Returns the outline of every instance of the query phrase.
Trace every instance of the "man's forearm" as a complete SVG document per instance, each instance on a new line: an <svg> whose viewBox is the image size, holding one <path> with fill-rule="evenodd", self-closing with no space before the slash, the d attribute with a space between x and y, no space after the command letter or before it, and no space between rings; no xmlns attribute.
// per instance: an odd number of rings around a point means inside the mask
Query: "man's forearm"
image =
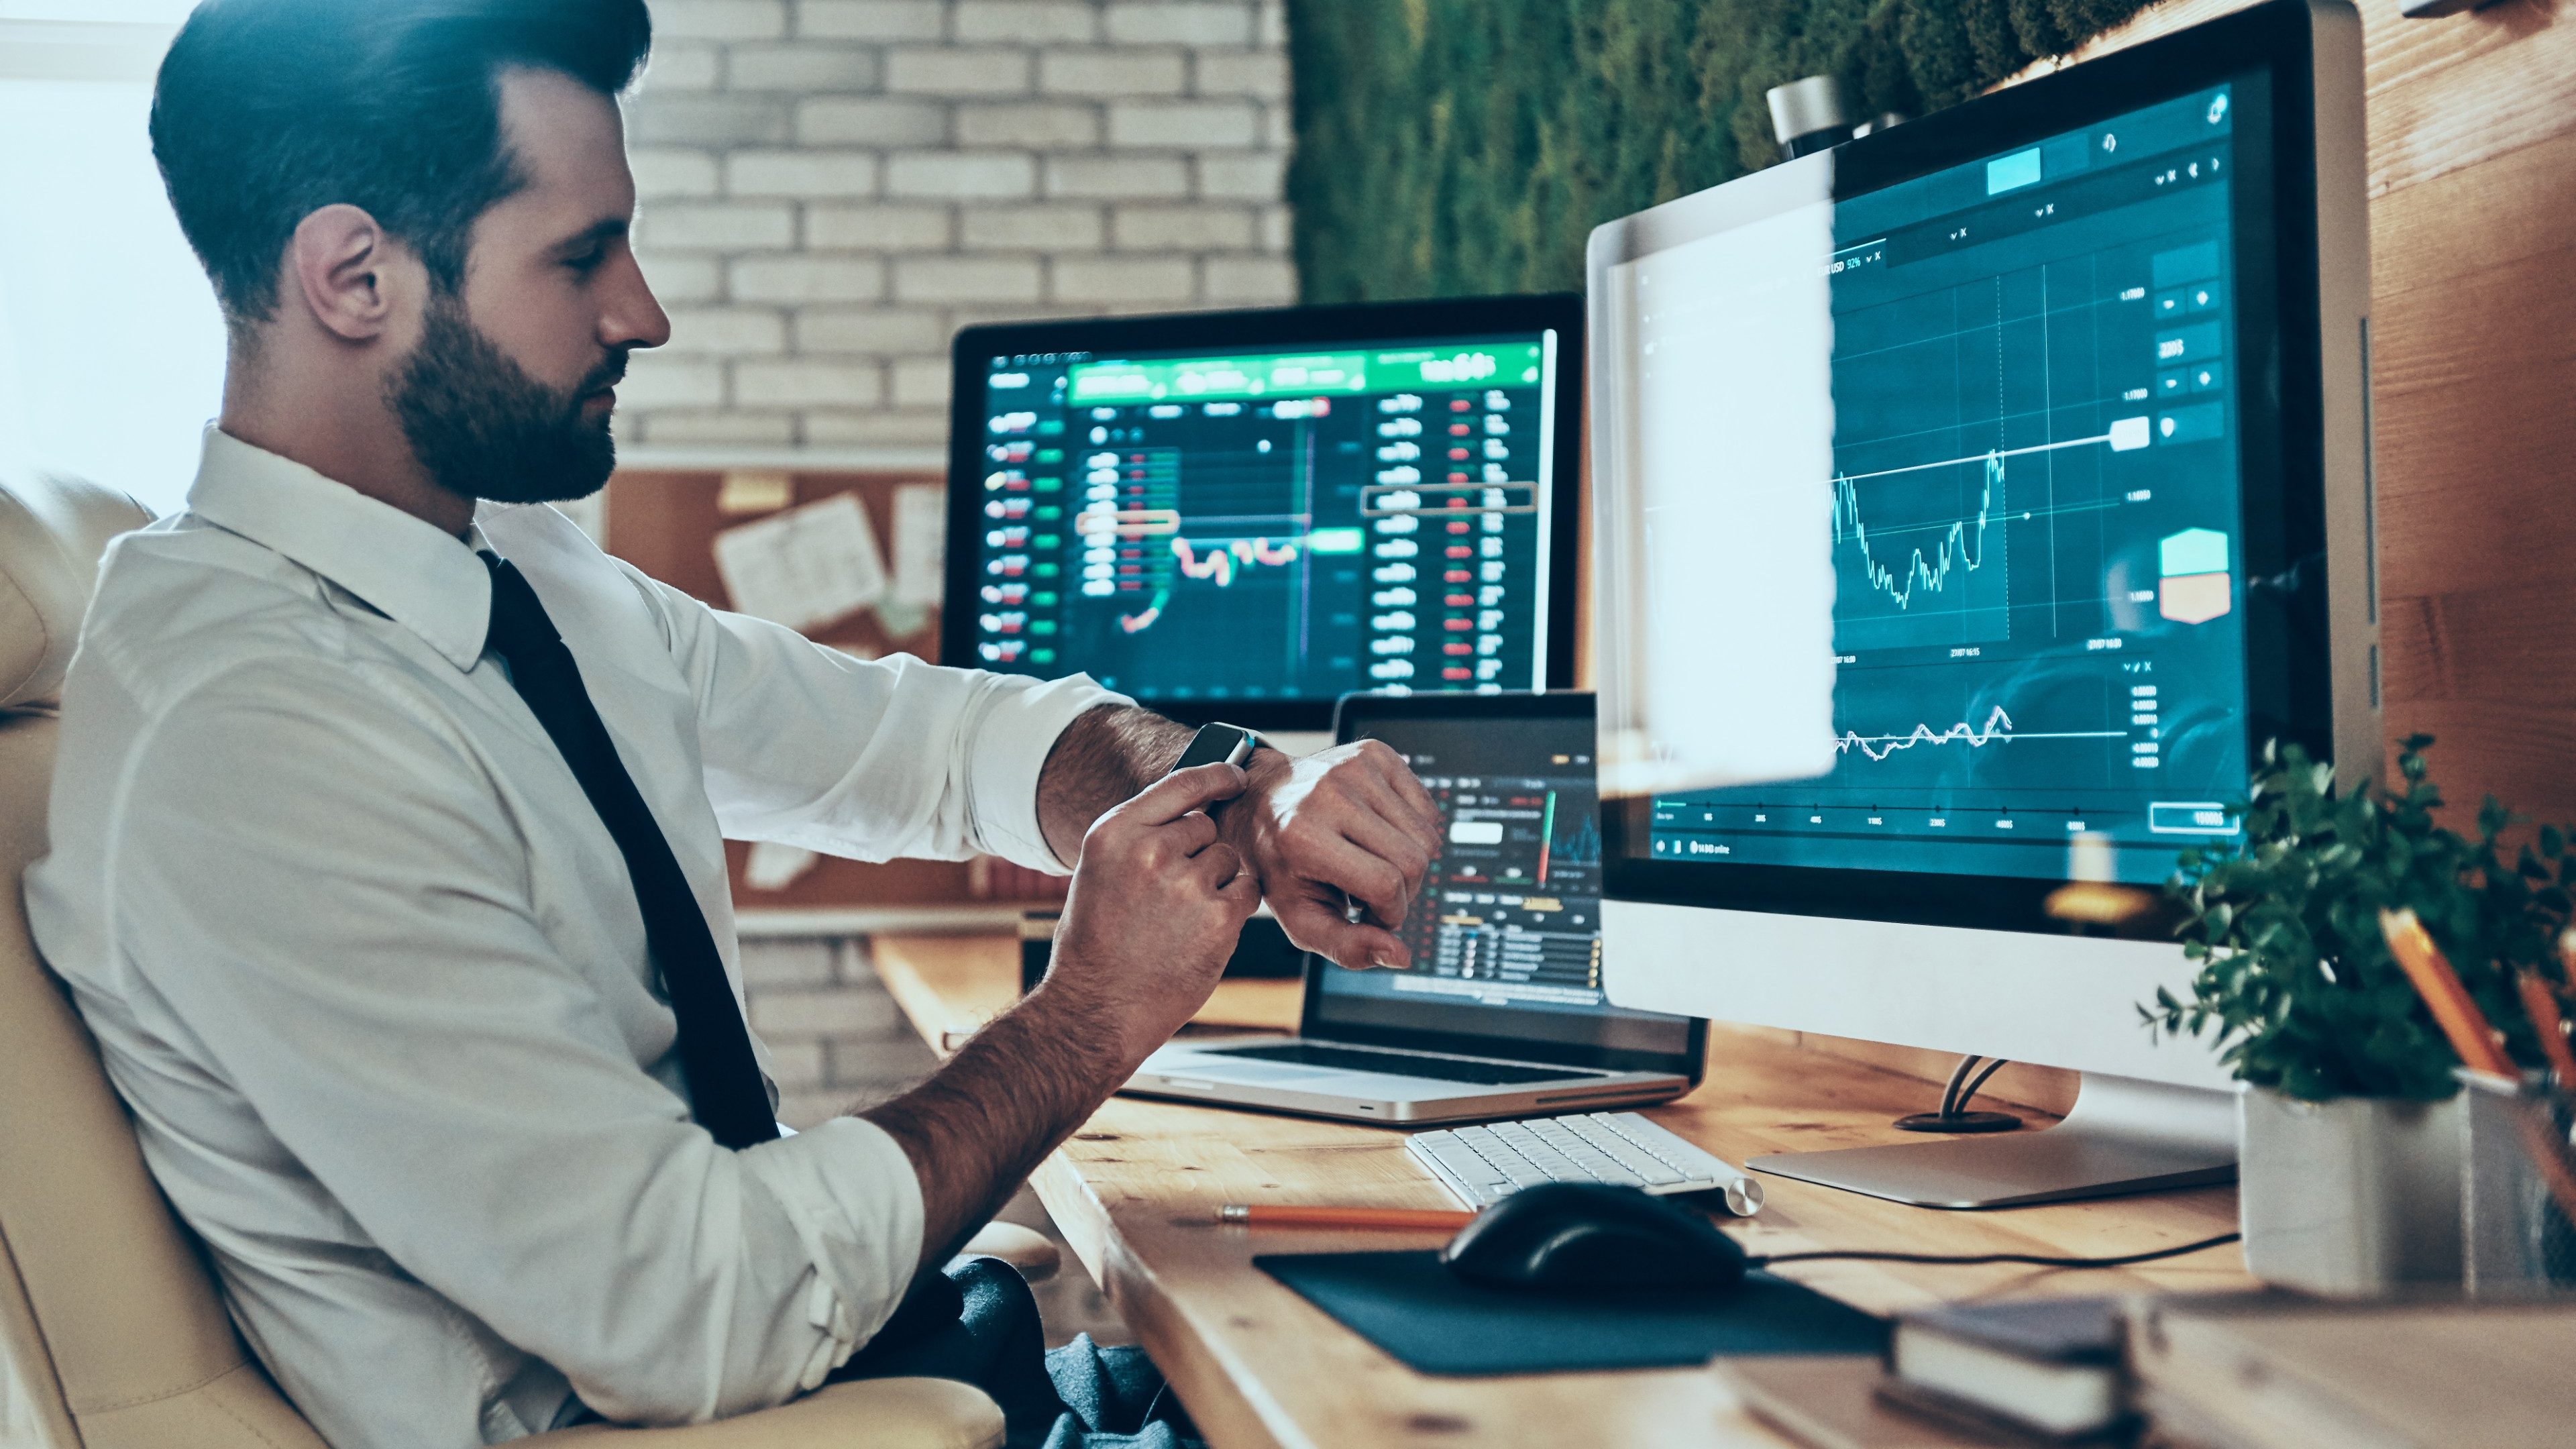
<svg viewBox="0 0 2576 1449"><path fill-rule="evenodd" d="M1090 709L1065 728L1042 766L1038 788L1039 823L1060 859L1085 862L1058 938L1055 967L1035 991L971 1038L933 1077L909 1093L862 1114L894 1136L913 1162L924 1205L923 1266L936 1266L989 1217L1049 1152L1099 1105L1205 996L1254 896L1215 908L1242 869L1232 848L1211 846L1197 812L1237 793L1244 776L1231 771L1165 779L1192 737L1192 729L1136 707ZM1221 917L1222 930L1191 935L1193 912ZM1094 825L1124 804L1121 828Z"/></svg>
<svg viewBox="0 0 2576 1449"><path fill-rule="evenodd" d="M982 1226L1047 1154L1104 1101L1126 1075L1116 1047L1115 1023L1071 995L1043 988L975 1034L936 1074L913 1090L862 1114L892 1135L911 1160L924 1200L923 1266L943 1263L970 1234Z"/></svg>
<svg viewBox="0 0 2576 1449"><path fill-rule="evenodd" d="M1069 863L1078 857L1083 837L1099 816L1168 772L1192 738L1192 729L1147 710L1130 706L1105 706L1087 710L1063 730L1045 761L1038 781L1038 815L1048 843L1060 859Z"/></svg>
<svg viewBox="0 0 2576 1449"><path fill-rule="evenodd" d="M1050 847L1067 863L1078 857L1084 835L1099 816L1163 776L1179 759L1196 731L1150 711L1131 706L1106 706L1086 711L1062 732L1041 769L1038 791L1039 819ZM1273 784L1291 768L1288 757L1264 744L1244 764L1255 793ZM1241 843L1229 826L1228 839Z"/></svg>

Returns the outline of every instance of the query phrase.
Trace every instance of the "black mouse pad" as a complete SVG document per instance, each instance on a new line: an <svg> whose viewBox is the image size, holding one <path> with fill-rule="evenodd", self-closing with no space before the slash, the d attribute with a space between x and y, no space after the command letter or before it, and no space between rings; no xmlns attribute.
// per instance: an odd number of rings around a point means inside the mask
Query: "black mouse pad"
<svg viewBox="0 0 2576 1449"><path fill-rule="evenodd" d="M1669 1290L1571 1294L1521 1292L1489 1287L1460 1278L1440 1263L1437 1251L1257 1255L1252 1263L1394 1358L1420 1372L1453 1376L1690 1366L1719 1355L1877 1353L1885 1347L1885 1322L1785 1279L1754 1271L1733 1293Z"/></svg>

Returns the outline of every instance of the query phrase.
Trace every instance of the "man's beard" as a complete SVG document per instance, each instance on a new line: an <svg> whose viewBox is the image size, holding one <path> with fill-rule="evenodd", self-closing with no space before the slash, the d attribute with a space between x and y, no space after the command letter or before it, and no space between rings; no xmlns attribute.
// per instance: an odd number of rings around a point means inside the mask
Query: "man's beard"
<svg viewBox="0 0 2576 1449"><path fill-rule="evenodd" d="M510 503L554 502L588 497L604 486L615 466L615 444L606 417L595 423L582 417L584 399L622 379L627 367L627 350L618 348L571 392L556 390L530 375L471 323L460 300L443 294L431 299L419 344L388 384L389 401L420 464L437 485L462 497Z"/></svg>

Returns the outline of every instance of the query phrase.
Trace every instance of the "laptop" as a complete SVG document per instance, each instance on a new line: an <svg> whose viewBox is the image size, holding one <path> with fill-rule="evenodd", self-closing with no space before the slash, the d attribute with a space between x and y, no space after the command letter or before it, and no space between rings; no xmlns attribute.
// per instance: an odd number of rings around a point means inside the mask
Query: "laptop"
<svg viewBox="0 0 2576 1449"><path fill-rule="evenodd" d="M1155 1053L1122 1090L1135 1094L1364 1121L1431 1123L1598 1110L1668 1100L1692 1088L1702 1076L1705 1021L1610 1006L1601 987L1599 909L1601 844L1594 773L1594 701L1590 694L1346 696L1336 709L1336 741L1379 738L1404 756L1441 808L1447 837L1400 932L1415 957L1409 970L1350 970L1308 953L1300 1024L1295 1037L1180 1038Z"/></svg>

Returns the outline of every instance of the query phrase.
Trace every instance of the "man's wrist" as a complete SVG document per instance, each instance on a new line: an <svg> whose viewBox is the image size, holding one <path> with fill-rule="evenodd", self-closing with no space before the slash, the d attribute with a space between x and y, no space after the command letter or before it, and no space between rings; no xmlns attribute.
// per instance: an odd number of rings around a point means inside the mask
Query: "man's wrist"
<svg viewBox="0 0 2576 1449"><path fill-rule="evenodd" d="M1211 818L1219 825L1219 837L1244 856L1245 864L1259 871L1250 851L1258 833L1257 826L1267 813L1262 807L1270 793L1287 780L1294 769L1295 759L1263 741L1242 763L1247 779L1243 793L1211 811Z"/></svg>
<svg viewBox="0 0 2576 1449"><path fill-rule="evenodd" d="M1234 801L1248 800L1264 794L1286 778L1293 769L1294 760L1283 752L1257 737L1253 749L1240 764L1246 775L1246 789Z"/></svg>
<svg viewBox="0 0 2576 1449"><path fill-rule="evenodd" d="M1020 1024L1064 1048L1066 1061L1083 1080L1082 1090L1106 1093L1125 1081L1152 1048L1130 1040L1132 1007L1051 972L1012 1009Z"/></svg>

